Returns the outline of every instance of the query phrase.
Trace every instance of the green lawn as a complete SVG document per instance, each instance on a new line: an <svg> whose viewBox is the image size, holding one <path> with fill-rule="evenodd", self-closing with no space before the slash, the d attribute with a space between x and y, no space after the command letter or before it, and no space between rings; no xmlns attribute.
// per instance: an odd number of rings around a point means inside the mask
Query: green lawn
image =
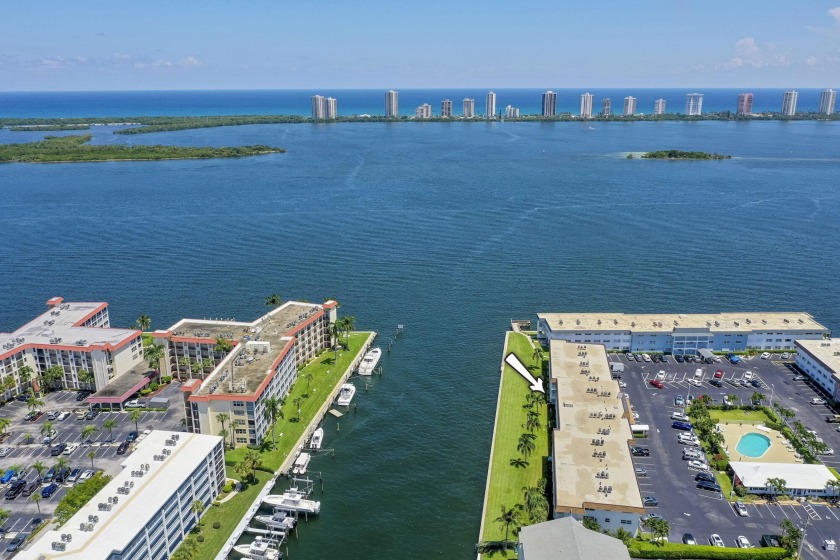
<svg viewBox="0 0 840 560"><path fill-rule="evenodd" d="M276 471L291 451L323 403L325 398L338 383L342 375L359 352L370 334L369 332L350 333L349 350L339 351L337 362L333 351L325 351L303 368L286 399L283 408L284 418L278 419L275 430L277 438L277 450L262 450L263 467ZM225 452L229 477L238 478L232 468L248 450L246 446ZM298 418L298 409L294 402L295 398L301 398L300 411L300 418ZM270 443L272 436L270 429L265 437ZM308 373L313 375L311 382L305 380Z"/></svg>
<svg viewBox="0 0 840 560"><path fill-rule="evenodd" d="M497 409L495 438L487 491L485 519L480 540L485 541L497 541L505 539L504 531L495 520L499 517L503 506L509 509L523 502L522 487L535 486L544 475L543 465L549 453L550 432L548 428L549 421L545 404L538 406L542 428L536 432L536 449L530 457L528 466L523 468L510 465L510 460L522 458L517 449L518 440L521 434L527 432L523 426L527 413L523 406L530 391L527 381L506 364L501 379L501 390ZM531 346L526 336L514 333L508 333L506 354L512 352L526 365L535 376L539 376L539 369L532 369L536 364ZM509 552L507 557L514 558L513 552Z"/></svg>
<svg viewBox="0 0 840 560"><path fill-rule="evenodd" d="M204 537L204 542L198 542L196 534L188 535L189 540L196 542L197 546L194 558L207 559L215 557L229 538L240 519L244 516L266 482L271 478L270 474L262 472L256 472L258 482L249 486L234 497L217 507L213 506L208 507L203 516L200 535ZM220 529L212 528L215 521L220 523Z"/></svg>
<svg viewBox="0 0 840 560"><path fill-rule="evenodd" d="M710 418L716 422L752 424L757 424L771 422L771 420L762 410L739 410L737 409L725 410L709 409Z"/></svg>
<svg viewBox="0 0 840 560"><path fill-rule="evenodd" d="M836 478L840 479L840 474L838 474L838 472L836 468L827 466L828 469L835 477Z"/></svg>

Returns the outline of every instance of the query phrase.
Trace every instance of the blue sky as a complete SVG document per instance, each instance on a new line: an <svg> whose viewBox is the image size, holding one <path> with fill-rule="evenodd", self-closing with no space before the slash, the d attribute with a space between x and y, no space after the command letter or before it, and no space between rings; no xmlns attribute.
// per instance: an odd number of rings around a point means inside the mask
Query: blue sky
<svg viewBox="0 0 840 560"><path fill-rule="evenodd" d="M5 3L0 21L0 91L81 90L490 87L837 87L840 83L840 0L799 2L768 0L710 1L662 0L560 2L556 1L373 1L333 2L170 0L71 2L29 0Z"/></svg>

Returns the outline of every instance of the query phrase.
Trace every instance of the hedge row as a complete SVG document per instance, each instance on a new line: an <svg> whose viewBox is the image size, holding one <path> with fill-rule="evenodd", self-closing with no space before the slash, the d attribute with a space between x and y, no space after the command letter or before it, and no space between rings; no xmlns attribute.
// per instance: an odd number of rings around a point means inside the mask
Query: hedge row
<svg viewBox="0 0 840 560"><path fill-rule="evenodd" d="M633 541L627 547L632 558L679 559L744 560L782 560L790 557L784 548L751 548L747 549L718 547L705 545L688 545L677 543L664 543L660 545L644 541Z"/></svg>

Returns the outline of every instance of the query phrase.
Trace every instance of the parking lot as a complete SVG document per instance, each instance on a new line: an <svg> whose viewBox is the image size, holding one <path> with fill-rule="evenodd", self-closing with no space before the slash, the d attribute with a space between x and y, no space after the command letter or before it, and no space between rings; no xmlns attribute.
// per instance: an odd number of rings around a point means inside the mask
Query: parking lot
<svg viewBox="0 0 840 560"><path fill-rule="evenodd" d="M88 410L87 405L76 401L76 391L60 391L48 394L44 398L43 415L33 422L23 420L29 410L24 402L13 401L0 408L0 416L10 419L11 423L7 430L9 434L0 446L6 456L0 457L0 474L12 469L25 472L25 479L28 483L37 480L38 474L31 466L40 461L48 468L55 466L59 458L66 458L68 468L84 470L91 469L100 470L112 475L120 471L120 465L131 449L124 455L117 455L118 447L135 428L135 423L130 420L128 412L102 412L91 420L79 419L72 413L63 421L53 421L56 433L50 445L44 444L41 429L51 411ZM53 496L43 499L38 503L20 494L13 500L4 500L2 508L10 511L11 515L3 527L5 539L10 539L18 532L32 530L34 518L48 519L65 493L72 487L72 483L64 483ZM140 434L147 429L182 430L183 408L174 400L166 412L144 412L137 424ZM79 444L70 454L51 455L52 446L65 442L70 447ZM89 425L94 425L98 430L86 441L81 431ZM112 433L102 425L111 418L118 423ZM0 542L0 557L6 557L5 540ZM8 483L0 486L3 493L9 487ZM88 455L92 452L96 453L92 460Z"/></svg>
<svg viewBox="0 0 840 560"><path fill-rule="evenodd" d="M833 559L840 558L840 552L826 552L821 547L824 538L840 539L840 508L826 505L809 505L747 504L748 517L739 517L728 501L720 493L696 489L695 475L698 471L691 470L682 458L683 446L677 440L678 431L672 428L671 414L684 409L675 405L676 395L689 396L710 395L719 405L726 395L736 395L746 405L756 390L795 412L797 420L818 433L830 447L840 451L840 434L834 429L839 425L826 423L825 416L834 412L824 405L809 405L810 399L823 396L805 380L794 380L795 370L776 353L768 359L751 358L735 366L727 362L707 364L678 363L670 356L667 363L658 363L630 361L622 354L610 354L610 361L626 364L622 379L626 385L623 389L630 397L634 409L639 415L637 423L650 425L649 436L636 442L650 449L650 457L634 457L635 466L647 470L647 476L638 477L642 496L655 496L659 503L647 511L661 515L671 523L671 542L680 542L684 533L691 533L699 544L707 544L711 534L718 533L726 546L734 547L738 535L746 536L755 547L763 534L780 534L779 524L785 518L798 525L808 524L803 554L804 558ZM759 379L759 388L741 383L747 370ZM717 370L722 370L722 387L713 386L710 382ZM665 372L661 390L648 382L656 378L660 371ZM828 466L840 466L837 455L822 458ZM698 387L691 382L698 368L701 372Z"/></svg>

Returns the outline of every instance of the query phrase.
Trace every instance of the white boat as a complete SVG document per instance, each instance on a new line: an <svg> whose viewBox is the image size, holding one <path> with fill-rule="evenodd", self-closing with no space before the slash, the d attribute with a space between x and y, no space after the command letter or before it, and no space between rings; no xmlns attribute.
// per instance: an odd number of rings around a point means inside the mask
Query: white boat
<svg viewBox="0 0 840 560"><path fill-rule="evenodd" d="M287 532L295 528L296 524L296 520L287 511L278 510L272 515L259 515L255 516L255 520L263 524L273 530Z"/></svg>
<svg viewBox="0 0 840 560"><path fill-rule="evenodd" d="M352 384L346 383L341 385L340 392L337 401L337 405L349 405L356 391L356 387Z"/></svg>
<svg viewBox="0 0 840 560"><path fill-rule="evenodd" d="M234 550L246 558L257 560L277 560L281 557L281 553L275 546L273 542L258 535L252 543L234 546Z"/></svg>
<svg viewBox="0 0 840 560"><path fill-rule="evenodd" d="M305 452L301 452L296 459L293 465L292 472L294 474L305 474L307 469L308 464L311 459L311 455Z"/></svg>
<svg viewBox="0 0 840 560"><path fill-rule="evenodd" d="M316 450L321 448L324 434L324 431L322 427L319 427L313 434L310 443L310 448Z"/></svg>
<svg viewBox="0 0 840 560"><path fill-rule="evenodd" d="M311 500L305 498L305 494L295 488L291 488L281 495L268 495L263 498L262 502L267 505L275 508L293 512L297 512L309 514L318 514L320 511L320 502Z"/></svg>
<svg viewBox="0 0 840 560"><path fill-rule="evenodd" d="M367 352L363 358L358 368L359 375L364 375L368 376L373 374L373 372L381 357L383 351L378 347L376 347Z"/></svg>

